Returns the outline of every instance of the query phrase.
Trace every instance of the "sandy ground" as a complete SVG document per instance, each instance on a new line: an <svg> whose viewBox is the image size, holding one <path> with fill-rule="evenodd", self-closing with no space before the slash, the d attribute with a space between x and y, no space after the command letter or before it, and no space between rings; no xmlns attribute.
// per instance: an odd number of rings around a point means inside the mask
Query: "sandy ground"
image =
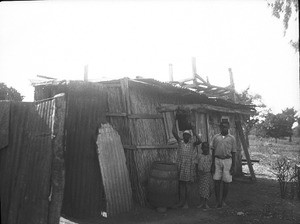
<svg viewBox="0 0 300 224"><path fill-rule="evenodd" d="M117 223L123 223L127 224L132 223L153 224L166 223L164 224L187 223L221 223L225 224L234 223L273 223L277 224L300 223L300 202L295 199L280 199L279 188L276 181L262 178L258 178L257 183L252 183L247 180L243 181L239 180L232 183L230 187L230 194L228 197L228 206L224 208L220 209L213 208L215 204L213 196L209 202L211 209L204 211L201 209L196 208L196 205L192 205L190 209L169 209L164 213L158 213L155 209L135 207L134 210L128 213L121 214L115 217L81 221L73 220L77 223L84 224L104 223L108 224ZM67 224L73 222L64 222Z"/></svg>
<svg viewBox="0 0 300 224"><path fill-rule="evenodd" d="M285 141L275 144L274 142L258 141L254 139L250 139L251 159L260 159L260 163L255 163L254 168L257 178L257 182L252 182L247 177L235 179L231 184L226 208L218 209L215 208L215 198L213 195L209 202L211 208L205 211L196 207L201 202L196 198L190 200L190 209L169 209L164 213L160 213L151 208L142 208L136 205L131 212L118 215L114 217L93 219L89 220L72 220L72 222L62 218L60 224L71 224L75 223L84 224L89 224L102 223L107 224L122 223L127 224L131 223L152 224L173 224L190 223L188 224L200 223L204 224L209 223L218 223L227 224L231 223L246 224L266 223L279 224L292 224L300 223L300 202L296 197L292 198L290 190L286 199L281 199L280 194L279 185L271 171L270 162L283 153L283 151L288 151L288 155L296 157L300 151L299 141L290 144ZM243 170L247 175L249 169L245 165ZM292 155L289 150L293 151Z"/></svg>

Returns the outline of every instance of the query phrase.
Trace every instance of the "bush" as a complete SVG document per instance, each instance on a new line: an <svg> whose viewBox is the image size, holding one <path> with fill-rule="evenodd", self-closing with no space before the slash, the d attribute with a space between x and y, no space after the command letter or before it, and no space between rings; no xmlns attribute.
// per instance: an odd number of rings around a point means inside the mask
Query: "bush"
<svg viewBox="0 0 300 224"><path fill-rule="evenodd" d="M287 189L289 182L291 185L291 191L293 191L294 187L294 183L296 180L297 175L296 174L296 168L295 163L285 156L282 156L277 159L272 166L273 172L276 176L279 183L280 189L281 198L286 198ZM291 194L294 194L296 192L291 192ZM294 195L291 196L294 197Z"/></svg>

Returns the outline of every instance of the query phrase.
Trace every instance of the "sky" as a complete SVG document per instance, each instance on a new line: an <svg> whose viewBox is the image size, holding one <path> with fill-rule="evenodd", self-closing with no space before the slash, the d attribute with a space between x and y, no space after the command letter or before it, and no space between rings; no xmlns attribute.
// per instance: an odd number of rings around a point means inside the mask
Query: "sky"
<svg viewBox="0 0 300 224"><path fill-rule="evenodd" d="M169 64L173 65L174 81L192 77L192 57L196 58L197 73L214 85L229 86L229 75L228 68L232 68L236 90L240 92L250 86L250 92L260 94L265 104L275 113L279 113L282 109L293 107L300 112L299 73L299 56L289 44L289 39L298 39L298 23L292 19L286 36L283 35L283 26L281 21L272 16L271 10L265 0L172 0L146 0L142 1L132 0L109 0L104 1L42 1L0 2L0 81L15 88L25 97L24 101L32 101L34 90L29 80L38 80L37 75L41 75L70 80L84 80L84 66L88 65L89 80L97 81L127 77L132 78L138 76L157 79L161 81L169 81Z"/></svg>

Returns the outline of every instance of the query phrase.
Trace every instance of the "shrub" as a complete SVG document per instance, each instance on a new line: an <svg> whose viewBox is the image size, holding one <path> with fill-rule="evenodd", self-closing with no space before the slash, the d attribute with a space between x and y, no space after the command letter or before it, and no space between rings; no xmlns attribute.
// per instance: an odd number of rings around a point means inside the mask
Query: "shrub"
<svg viewBox="0 0 300 224"><path fill-rule="evenodd" d="M286 196L288 184L292 182L292 188L290 189L293 189L293 186L296 179L296 174L295 163L285 156L280 156L282 157L277 158L275 162L274 162L272 166L273 172L276 176L279 183L280 189L281 198L285 198ZM292 192L291 192L292 194L294 193Z"/></svg>

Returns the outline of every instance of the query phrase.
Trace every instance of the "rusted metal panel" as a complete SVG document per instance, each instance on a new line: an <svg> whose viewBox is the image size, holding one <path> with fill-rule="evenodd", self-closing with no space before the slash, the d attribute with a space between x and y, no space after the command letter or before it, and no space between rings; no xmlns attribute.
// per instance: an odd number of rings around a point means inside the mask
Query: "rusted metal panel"
<svg viewBox="0 0 300 224"><path fill-rule="evenodd" d="M8 147L0 151L0 193L2 206L1 207L1 219L2 223L14 224L39 223L48 223L48 212L49 202L48 198L50 193L50 183L52 159L52 138L51 128L53 124L54 100L48 100L41 102L33 103L15 102L11 102L10 112L9 135L9 142Z"/></svg>
<svg viewBox="0 0 300 224"><path fill-rule="evenodd" d="M125 156L124 151L119 134L108 124L104 124L99 130L99 133L97 141L97 149L99 162L101 170L104 188L106 199L106 211L109 216L128 211L132 208L132 193L128 170L127 169Z"/></svg>

